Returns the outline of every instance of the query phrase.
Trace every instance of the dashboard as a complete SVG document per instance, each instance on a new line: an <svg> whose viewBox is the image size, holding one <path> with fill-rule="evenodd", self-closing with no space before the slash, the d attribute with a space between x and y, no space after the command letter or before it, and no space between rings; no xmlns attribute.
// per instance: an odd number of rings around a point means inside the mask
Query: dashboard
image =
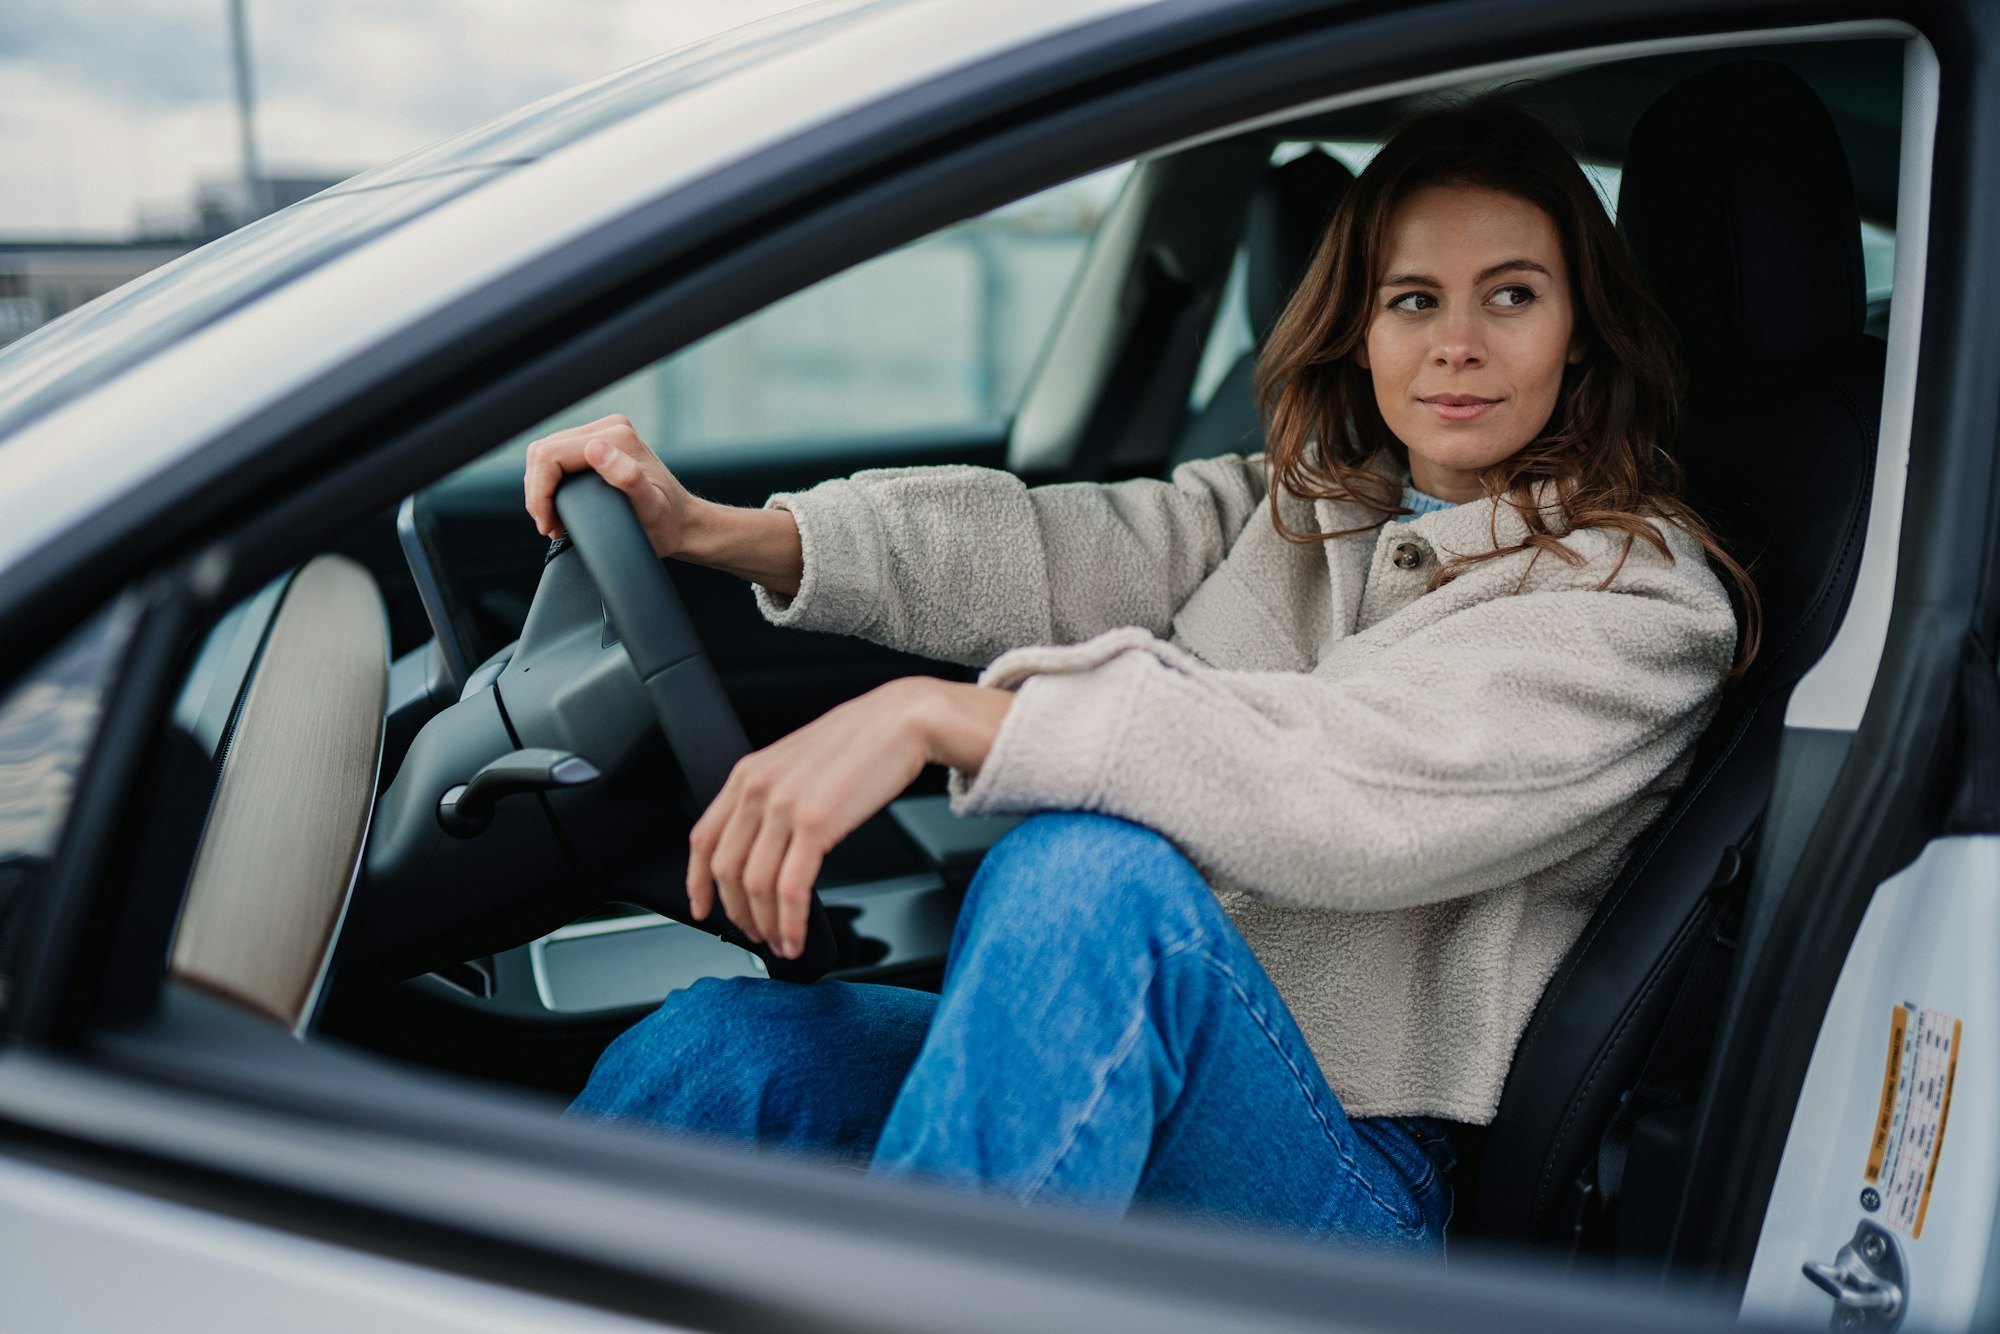
<svg viewBox="0 0 2000 1334"><path fill-rule="evenodd" d="M365 974L373 940L415 929L456 880L504 900L509 880L555 885L552 924L392 972L422 996L504 1024L559 1027L642 1011L700 977L762 974L756 956L605 891L566 850L552 809L512 797L493 839L446 840L434 828L437 779L406 758L417 735L450 712L479 720L486 749L514 744L494 683L508 649L479 671L443 643L454 626L445 582L419 532L420 512L406 502L398 528L433 625L447 632L391 663L381 595L366 570L340 556L321 556L267 586L224 615L204 639L175 699L169 741L173 776L162 798L190 828L186 893L171 953L175 979L300 1034L310 1029L332 975ZM908 796L861 829L830 858L820 891L842 942L840 978L924 983L942 970L963 886L988 846L1015 821L957 819L942 796ZM418 798L381 805L399 778ZM375 880L398 882L388 901L368 887Z"/></svg>

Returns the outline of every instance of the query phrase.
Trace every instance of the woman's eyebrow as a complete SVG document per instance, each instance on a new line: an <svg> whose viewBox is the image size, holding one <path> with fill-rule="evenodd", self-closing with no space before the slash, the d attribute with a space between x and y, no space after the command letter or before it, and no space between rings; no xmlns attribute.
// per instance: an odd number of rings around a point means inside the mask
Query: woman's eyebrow
<svg viewBox="0 0 2000 1334"><path fill-rule="evenodd" d="M1552 277L1550 270L1540 262L1524 257L1505 260L1483 269L1473 280L1476 285L1502 273L1513 271L1529 271ZM1379 287L1409 286L1442 287L1446 284L1431 276L1412 273L1391 273L1381 280Z"/></svg>
<svg viewBox="0 0 2000 1334"><path fill-rule="evenodd" d="M1524 258L1513 258L1490 266L1480 272L1475 279L1474 283L1480 283L1505 272L1523 270L1539 273L1546 277L1553 277L1548 268L1535 260Z"/></svg>

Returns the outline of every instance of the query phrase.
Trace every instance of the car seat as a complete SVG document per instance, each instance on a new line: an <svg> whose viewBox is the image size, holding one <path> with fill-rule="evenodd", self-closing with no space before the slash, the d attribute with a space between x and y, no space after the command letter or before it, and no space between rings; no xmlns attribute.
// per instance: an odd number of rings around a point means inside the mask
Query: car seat
<svg viewBox="0 0 2000 1334"><path fill-rule="evenodd" d="M1691 778L1633 854L1548 987L1518 1047L1495 1119L1476 1148L1477 1171L1462 1174L1459 1219L1472 1232L1642 1257L1662 1253L1680 1196L1687 1129L1707 1044L1731 971L1733 900L1748 882L1758 820L1770 792L1790 690L1830 643L1852 591L1867 515L1882 390L1884 344L1863 332L1866 296L1852 178L1830 116L1804 81L1780 64L1745 60L1709 69L1666 92L1635 125L1620 192L1619 222L1686 345L1691 396L1677 444L1693 503L1755 577L1763 603L1763 648L1749 672L1727 683L1719 715L1700 742Z"/></svg>
<svg viewBox="0 0 2000 1334"><path fill-rule="evenodd" d="M1166 471L1188 460L1236 452L1255 453L1262 449L1262 428L1251 388L1259 349L1303 276L1334 207L1354 178L1346 167L1322 151L1316 149L1268 169L1249 202L1244 229L1245 305L1255 344L1238 358L1201 409L1189 415L1168 451Z"/></svg>

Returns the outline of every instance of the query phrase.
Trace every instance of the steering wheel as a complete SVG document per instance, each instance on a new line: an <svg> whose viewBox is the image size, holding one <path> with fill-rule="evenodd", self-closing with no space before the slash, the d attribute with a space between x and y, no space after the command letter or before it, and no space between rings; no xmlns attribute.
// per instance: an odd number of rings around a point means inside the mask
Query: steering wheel
<svg viewBox="0 0 2000 1334"><path fill-rule="evenodd" d="M601 599L609 628L625 648L667 742L697 803L704 808L718 795L735 763L750 751L745 733L660 557L624 496L594 473L578 473L566 478L554 495L557 512ZM773 978L812 981L832 967L839 952L829 920L816 891L812 895L804 946L798 959L786 959L753 942L725 918L718 902L704 922L688 922L758 955Z"/></svg>

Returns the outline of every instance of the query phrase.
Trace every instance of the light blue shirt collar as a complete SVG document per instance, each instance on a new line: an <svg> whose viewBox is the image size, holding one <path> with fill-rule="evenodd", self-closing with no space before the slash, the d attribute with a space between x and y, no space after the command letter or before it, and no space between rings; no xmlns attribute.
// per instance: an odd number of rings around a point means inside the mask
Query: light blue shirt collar
<svg viewBox="0 0 2000 1334"><path fill-rule="evenodd" d="M1401 504L1411 512L1404 521L1455 508L1457 503L1444 500L1420 491L1409 485L1405 485L1402 490Z"/></svg>

